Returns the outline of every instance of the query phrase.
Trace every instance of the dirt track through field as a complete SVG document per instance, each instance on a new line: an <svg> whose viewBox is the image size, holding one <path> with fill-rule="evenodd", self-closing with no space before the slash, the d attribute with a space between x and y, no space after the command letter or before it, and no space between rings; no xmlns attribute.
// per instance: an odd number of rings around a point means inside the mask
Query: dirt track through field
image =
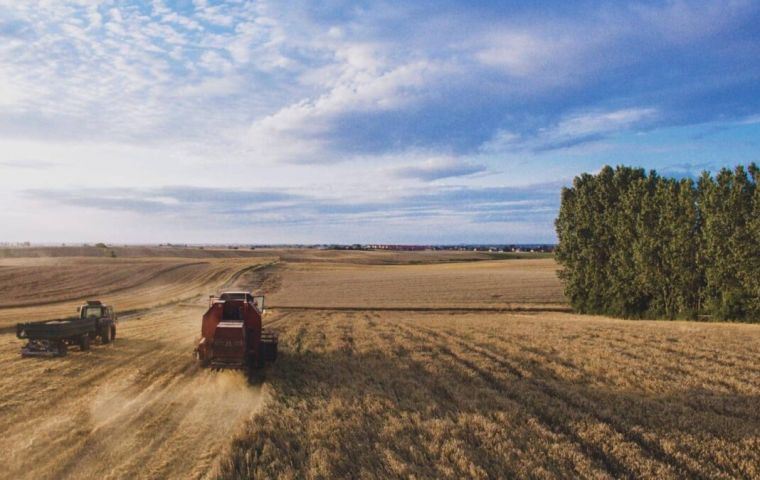
<svg viewBox="0 0 760 480"><path fill-rule="evenodd" d="M67 357L51 359L23 359L18 356L19 341L9 335L0 336L0 428L0 447L5 459L1 478L202 478L213 473L218 458L234 433L261 406L265 396L260 386L252 385L240 371L215 372L197 369L192 351L203 307L175 307L156 310L120 324L118 337L113 345L96 345L88 352L71 351Z"/></svg>

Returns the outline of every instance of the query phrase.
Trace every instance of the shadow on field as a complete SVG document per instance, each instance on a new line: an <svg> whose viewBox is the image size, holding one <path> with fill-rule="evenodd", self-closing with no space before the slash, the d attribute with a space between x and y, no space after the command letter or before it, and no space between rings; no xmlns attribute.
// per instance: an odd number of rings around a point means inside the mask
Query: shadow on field
<svg viewBox="0 0 760 480"><path fill-rule="evenodd" d="M274 401L248 424L246 432L233 443L231 457L222 467L221 478L259 478L284 476L338 478L415 476L419 478L524 477L539 467L559 477L578 476L584 463L617 477L638 477L664 467L679 476L698 478L715 471L746 477L749 466L758 464L760 458L754 449L737 447L741 442L756 441L760 427L760 413L756 408L760 397L693 389L658 396L599 388L590 384L564 380L540 363L494 351L458 349L422 343L413 353L397 342L387 351L356 352L350 340L341 349L329 351L304 351L298 341L282 349L278 362L251 378L253 382L266 379L274 390Z"/></svg>

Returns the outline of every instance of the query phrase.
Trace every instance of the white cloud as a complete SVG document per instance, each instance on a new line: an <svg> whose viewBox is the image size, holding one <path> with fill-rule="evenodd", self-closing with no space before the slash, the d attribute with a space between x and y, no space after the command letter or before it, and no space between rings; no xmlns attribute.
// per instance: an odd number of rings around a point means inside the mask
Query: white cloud
<svg viewBox="0 0 760 480"><path fill-rule="evenodd" d="M570 42L548 38L539 34L524 32L512 32L508 31L491 36L488 40L489 45L476 54L477 59L486 65L502 69L509 75L519 77L528 77L565 63L568 55L573 56L578 52L572 51L577 47Z"/></svg>
<svg viewBox="0 0 760 480"><path fill-rule="evenodd" d="M657 114L657 110L653 108L633 108L602 112L595 112L573 115L562 119L556 127L547 130L546 135L550 138L561 139L611 133L629 128L641 122L654 119Z"/></svg>
<svg viewBox="0 0 760 480"><path fill-rule="evenodd" d="M199 65L203 68L216 73L228 71L231 69L232 65L230 61L217 52L209 49L200 56Z"/></svg>
<svg viewBox="0 0 760 480"><path fill-rule="evenodd" d="M196 84L182 86L176 92L178 96L189 97L220 97L238 94L243 86L243 81L240 77L226 76L227 77L208 78Z"/></svg>
<svg viewBox="0 0 760 480"><path fill-rule="evenodd" d="M650 124L658 118L659 112L656 108L645 107L603 111L594 111L567 115L551 126L541 128L534 132L519 133L506 130L500 130L479 148L482 153L489 154L512 151L531 150L547 150L572 147L590 142L597 142L609 136L619 132L632 130Z"/></svg>
<svg viewBox="0 0 760 480"><path fill-rule="evenodd" d="M478 164L449 156L435 156L423 160L419 158L414 158L410 164L389 168L388 171L392 177L403 179L414 179L424 181L434 181L442 179L463 177L486 171L486 166L482 164Z"/></svg>
<svg viewBox="0 0 760 480"><path fill-rule="evenodd" d="M25 89L22 83L15 79L0 66L0 106L8 108L21 109L29 97L29 93Z"/></svg>
<svg viewBox="0 0 760 480"><path fill-rule="evenodd" d="M255 150L263 154L276 155L279 160L305 162L325 159L314 155L327 150L328 142L320 137L330 131L332 123L339 116L355 112L373 112L397 109L415 101L423 92L423 87L434 79L441 69L438 65L423 61L397 66L386 71L382 70L383 63L370 56L366 48L348 49L337 57L345 62L337 67L342 72L337 79L327 81L331 84L327 92L313 99L302 100L254 122L249 131L248 144ZM271 144L279 144L279 150L275 153Z"/></svg>

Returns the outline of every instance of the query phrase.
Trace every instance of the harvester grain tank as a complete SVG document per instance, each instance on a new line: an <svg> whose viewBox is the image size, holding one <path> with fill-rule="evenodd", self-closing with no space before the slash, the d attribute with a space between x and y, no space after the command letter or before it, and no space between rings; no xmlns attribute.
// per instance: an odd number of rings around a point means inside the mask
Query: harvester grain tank
<svg viewBox="0 0 760 480"><path fill-rule="evenodd" d="M262 321L264 302L264 296L254 296L249 292L224 292L218 297L210 296L208 309L202 318L201 337L196 348L196 355L202 367L225 368L245 368L249 366L261 366L276 359L278 340L276 334L262 329Z"/></svg>

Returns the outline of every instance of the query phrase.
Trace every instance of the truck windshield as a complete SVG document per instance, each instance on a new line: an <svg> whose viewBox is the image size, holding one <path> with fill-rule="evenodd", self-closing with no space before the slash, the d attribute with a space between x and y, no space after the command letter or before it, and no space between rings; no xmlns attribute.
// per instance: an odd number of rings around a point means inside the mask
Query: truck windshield
<svg viewBox="0 0 760 480"><path fill-rule="evenodd" d="M83 309L82 318L95 317L100 317L102 313L102 307L96 306L88 306Z"/></svg>

